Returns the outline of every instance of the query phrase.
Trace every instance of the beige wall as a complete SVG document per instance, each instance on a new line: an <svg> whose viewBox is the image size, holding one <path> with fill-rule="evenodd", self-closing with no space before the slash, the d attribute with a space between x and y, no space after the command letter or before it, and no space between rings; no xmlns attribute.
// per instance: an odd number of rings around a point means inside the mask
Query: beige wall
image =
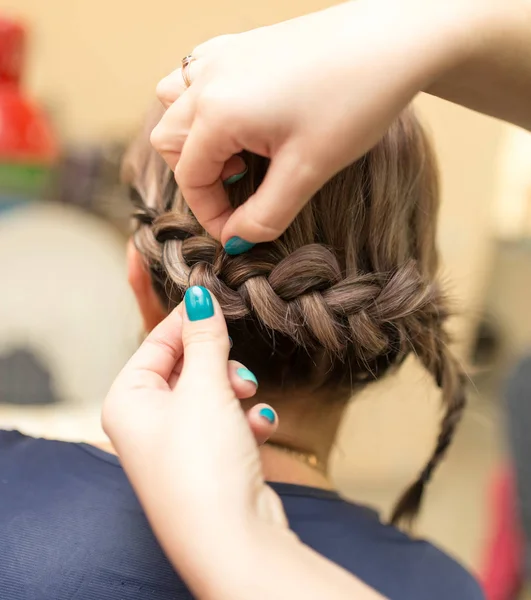
<svg viewBox="0 0 531 600"><path fill-rule="evenodd" d="M129 132L151 99L157 79L179 64L180 58L203 39L225 32L232 32L269 23L326 5L318 0L271 0L267 2L198 0L192 2L161 0L146 2L114 0L1 0L1 5L26 18L33 31L28 79L29 90L53 108L64 135L73 139L92 139L109 138ZM466 339L476 315L489 257L489 209L493 198L499 142L503 127L493 121L432 98L423 98L420 102L421 111L433 134L442 164L444 202L441 221L441 243L454 294L459 298L466 318L458 329L460 337ZM421 376L408 378L400 388L387 394L388 399L398 393L404 402L359 403L340 443L349 459L348 472L362 471L371 465L371 474L378 478L384 465L396 465L396 443L400 448L405 470L413 470L431 444L435 417L435 403L427 404L422 389L413 396L411 391ZM385 442L377 460L367 461L367 449L376 435Z"/></svg>
<svg viewBox="0 0 531 600"><path fill-rule="evenodd" d="M497 191L493 208L494 231L499 238L516 239L526 236L531 237L531 133L515 127L508 128L503 139Z"/></svg>
<svg viewBox="0 0 531 600"><path fill-rule="evenodd" d="M431 131L441 165L442 203L439 226L439 241L446 268L444 273L448 280L449 289L456 299L456 306L460 315L458 333L459 340L467 343L479 316L484 284L489 273L492 236L492 209L497 187L501 140L508 126L494 120L429 96L423 96L418 100L419 109L425 123Z"/></svg>

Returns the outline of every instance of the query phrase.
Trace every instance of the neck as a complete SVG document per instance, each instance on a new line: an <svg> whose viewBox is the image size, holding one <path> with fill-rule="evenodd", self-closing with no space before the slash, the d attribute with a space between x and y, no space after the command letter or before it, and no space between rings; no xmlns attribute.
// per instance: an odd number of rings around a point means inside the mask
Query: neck
<svg viewBox="0 0 531 600"><path fill-rule="evenodd" d="M316 469L301 461L291 454L283 452L281 449L266 444L260 448L260 453L263 473L266 481L299 485L329 489L333 487L327 473Z"/></svg>
<svg viewBox="0 0 531 600"><path fill-rule="evenodd" d="M327 465L346 403L337 401L315 400L307 398L292 398L285 400L259 394L259 396L242 402L245 411L258 402L270 403L275 409L279 418L279 428L271 440L276 446L265 445L260 449L265 479L272 481L329 488L330 484L327 474L311 466L291 453L282 451L277 445L315 456L321 465Z"/></svg>

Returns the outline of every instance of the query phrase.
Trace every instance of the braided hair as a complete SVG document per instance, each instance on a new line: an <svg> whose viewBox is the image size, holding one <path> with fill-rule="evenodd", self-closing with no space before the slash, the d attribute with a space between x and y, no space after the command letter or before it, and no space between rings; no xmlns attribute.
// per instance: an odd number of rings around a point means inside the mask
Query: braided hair
<svg viewBox="0 0 531 600"><path fill-rule="evenodd" d="M303 389L307 393L323 392L331 398L347 399L355 390L397 368L409 354L415 353L441 390L444 413L435 449L416 481L404 493L394 511L391 522L410 521L418 511L425 486L450 445L465 405L465 376L448 348L450 341L444 327L449 314L447 299L437 279L438 257L435 242L439 199L437 168L430 143L411 109L406 109L372 151L336 175L310 201L279 240L257 245L244 255L228 256L218 242L206 234L186 205L171 173L149 145L149 132L155 120L148 121L143 135L131 148L124 162L124 176L130 185L137 226L133 240L149 267L156 292L169 311L181 301L188 286L203 285L215 294L227 320L234 343L233 354L256 373L263 387L282 393ZM257 189L267 172L268 161L262 157L243 153L248 167L247 176L227 190L232 206L237 207Z"/></svg>

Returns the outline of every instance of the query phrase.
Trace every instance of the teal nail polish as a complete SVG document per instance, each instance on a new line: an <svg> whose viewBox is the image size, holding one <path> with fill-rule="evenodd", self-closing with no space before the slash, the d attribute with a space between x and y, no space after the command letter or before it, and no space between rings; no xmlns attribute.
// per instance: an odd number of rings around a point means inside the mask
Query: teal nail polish
<svg viewBox="0 0 531 600"><path fill-rule="evenodd" d="M225 245L225 250L227 254L232 255L238 255L248 251L256 245L254 243L248 242L237 236L234 236L227 241Z"/></svg>
<svg viewBox="0 0 531 600"><path fill-rule="evenodd" d="M269 408L265 407L259 411L260 416L264 418L271 423L275 423L275 414L273 410Z"/></svg>
<svg viewBox="0 0 531 600"><path fill-rule="evenodd" d="M248 170L246 166L245 171L233 175L224 180L224 184L229 185L233 184L241 180L246 174Z"/></svg>
<svg viewBox="0 0 531 600"><path fill-rule="evenodd" d="M211 294L207 289L201 286L192 286L186 290L184 298L187 315L190 321L196 321L206 319L212 317L214 314L214 307Z"/></svg>
<svg viewBox="0 0 531 600"><path fill-rule="evenodd" d="M237 375L243 380L252 382L257 388L258 386L258 382L256 376L248 369L244 367L242 367L237 369Z"/></svg>

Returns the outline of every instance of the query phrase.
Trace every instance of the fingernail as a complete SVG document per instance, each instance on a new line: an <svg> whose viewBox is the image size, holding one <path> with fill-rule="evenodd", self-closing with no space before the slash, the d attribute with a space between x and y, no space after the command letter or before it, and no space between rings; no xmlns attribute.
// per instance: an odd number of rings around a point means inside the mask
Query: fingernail
<svg viewBox="0 0 531 600"><path fill-rule="evenodd" d="M271 423L271 424L275 422L275 413L271 408L265 407L259 411L260 416L262 417Z"/></svg>
<svg viewBox="0 0 531 600"><path fill-rule="evenodd" d="M231 350L233 347L233 341L231 337L229 335L228 337Z"/></svg>
<svg viewBox="0 0 531 600"><path fill-rule="evenodd" d="M229 185L233 184L241 180L246 174L248 170L247 166L244 171L233 175L224 180L224 184Z"/></svg>
<svg viewBox="0 0 531 600"><path fill-rule="evenodd" d="M227 254L232 255L238 255L242 253L246 252L256 245L254 243L248 242L237 236L234 236L227 241L225 245L225 250Z"/></svg>
<svg viewBox="0 0 531 600"><path fill-rule="evenodd" d="M187 315L190 321L196 321L206 319L212 317L214 314L214 307L211 294L207 289L201 286L192 286L186 290L184 298Z"/></svg>
<svg viewBox="0 0 531 600"><path fill-rule="evenodd" d="M237 369L237 375L242 379L246 381L252 382L257 388L258 386L258 382L256 376L248 369L244 367L241 367Z"/></svg>

